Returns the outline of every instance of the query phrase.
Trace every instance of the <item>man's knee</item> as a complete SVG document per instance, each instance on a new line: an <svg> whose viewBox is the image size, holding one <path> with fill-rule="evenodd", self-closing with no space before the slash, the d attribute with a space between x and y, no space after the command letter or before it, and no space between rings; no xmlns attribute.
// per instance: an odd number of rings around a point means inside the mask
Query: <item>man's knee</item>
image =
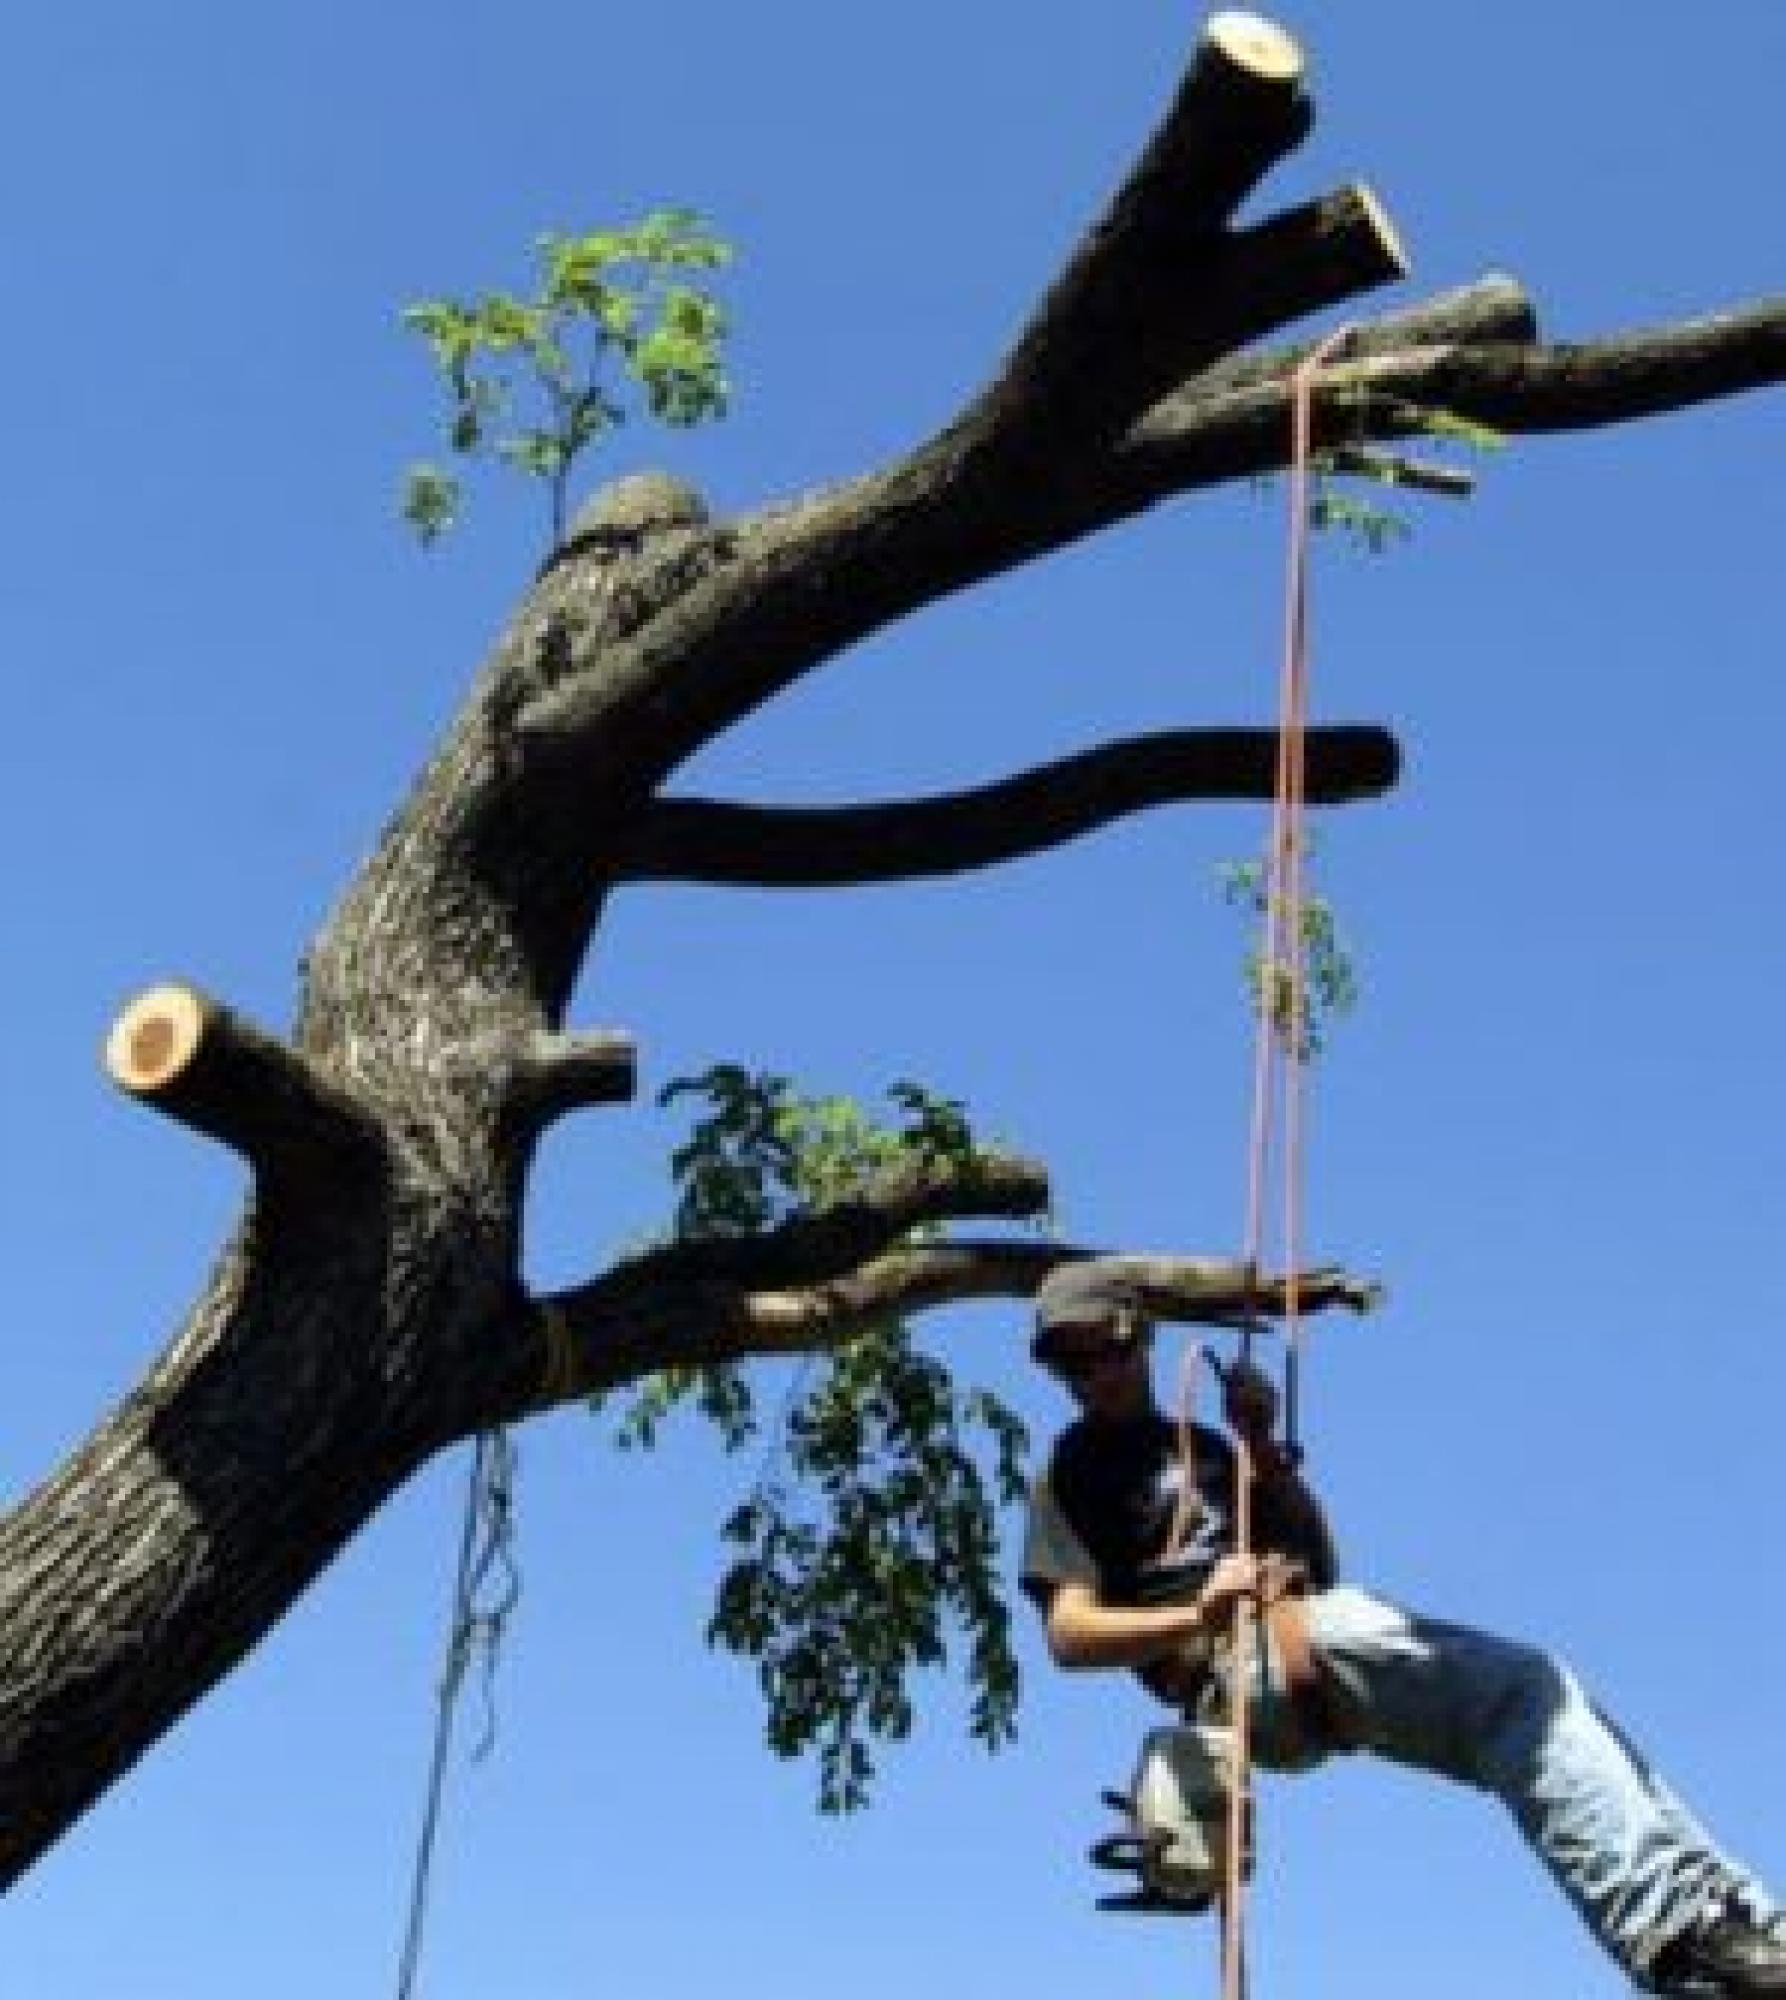
<svg viewBox="0 0 1786 2000"><path fill-rule="evenodd" d="M1497 1639L1470 1663L1465 1717L1482 1783L1502 1793L1524 1789L1532 1783L1545 1746L1567 1709L1584 1701L1573 1675L1563 1661L1535 1646Z"/></svg>

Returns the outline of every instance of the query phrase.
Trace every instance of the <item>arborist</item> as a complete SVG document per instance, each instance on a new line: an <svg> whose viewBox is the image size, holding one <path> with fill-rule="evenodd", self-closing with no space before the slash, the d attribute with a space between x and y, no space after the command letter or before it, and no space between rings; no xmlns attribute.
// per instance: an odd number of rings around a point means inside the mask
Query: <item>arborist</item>
<svg viewBox="0 0 1786 2000"><path fill-rule="evenodd" d="M1032 1488L1021 1584L1044 1615L1050 1655L1063 1669L1127 1668L1187 1717L1233 1711L1227 1666L1236 1605L1257 1606L1263 1638L1258 1670L1246 1676L1251 1754L1270 1769L1308 1769L1336 1751L1366 1751L1494 1793L1507 1805L1526 1841L1610 1955L1643 1990L1666 1995L1786 1995L1786 1914L1754 1875L1724 1854L1589 1699L1568 1667L1543 1651L1478 1630L1428 1618L1341 1583L1327 1520L1277 1431L1278 1394L1262 1372L1243 1362L1225 1372L1224 1412L1245 1453L1214 1429L1168 1418L1155 1395L1150 1353L1155 1319L1226 1322L1283 1310L1284 1281L1257 1281L1245 1263L1120 1255L1065 1264L1037 1295L1034 1358L1063 1385L1079 1409ZM1333 1270L1317 1270L1297 1281L1299 1308L1367 1307L1372 1289ZM1252 1550L1234 1554L1237 1462L1252 1463Z"/></svg>

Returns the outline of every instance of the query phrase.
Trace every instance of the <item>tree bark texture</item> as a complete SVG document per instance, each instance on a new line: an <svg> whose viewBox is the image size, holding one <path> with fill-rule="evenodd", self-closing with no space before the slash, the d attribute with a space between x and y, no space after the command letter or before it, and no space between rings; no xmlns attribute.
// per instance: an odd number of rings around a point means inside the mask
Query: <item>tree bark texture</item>
<svg viewBox="0 0 1786 2000"><path fill-rule="evenodd" d="M60 1468L0 1521L0 1881L11 1881L263 1636L386 1497L434 1452L481 1429L666 1365L823 1346L875 1313L983 1296L1025 1297L1072 1249L997 1238L911 1242L914 1223L1029 1214L1046 1204L1044 1175L1019 1161L935 1168L741 1243L673 1246L614 1266L549 1302L526 1297L518 1273L519 1224L534 1143L553 1118L627 1094L634 1056L624 1035L565 1031L564 1012L613 887L664 878L813 887L987 866L1079 836L1122 815L1174 801L1270 794L1271 745L1256 732L1190 732L1106 746L951 797L814 810L679 799L665 789L685 759L802 676L893 620L1176 496L1283 465L1296 349L1255 345L1401 274L1402 256L1379 203L1353 188L1241 229L1234 209L1307 129L1311 113L1291 43L1206 41L1143 155L981 393L906 456L834 488L722 522L673 481L624 480L581 519L526 593L439 748L307 952L298 1020L279 1037L182 988L155 990L118 1025L109 1067L143 1103L242 1153L253 1191L200 1299L148 1375ZM1501 277L1355 327L1324 374L1315 410L1319 442L1351 454L1414 437L1435 406L1516 434L1624 422L1786 378L1786 300L1581 345L1547 346L1517 285ZM1399 752L1385 731L1361 725L1316 735L1310 794L1338 804L1391 786Z"/></svg>

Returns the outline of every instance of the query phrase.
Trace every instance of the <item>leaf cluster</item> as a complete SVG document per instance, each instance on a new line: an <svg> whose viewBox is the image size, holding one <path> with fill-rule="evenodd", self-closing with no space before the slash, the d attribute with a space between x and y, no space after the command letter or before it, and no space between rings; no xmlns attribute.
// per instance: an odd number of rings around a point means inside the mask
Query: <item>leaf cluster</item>
<svg viewBox="0 0 1786 2000"><path fill-rule="evenodd" d="M722 1528L730 1556L707 1633L709 1641L754 1662L766 1705L766 1740L783 1757L815 1756L821 1809L847 1812L868 1802L878 1744L904 1739L914 1724L913 1674L946 1663L952 1641L964 1645L972 1736L993 1748L1013 1734L1020 1681L998 1567L998 1509L1021 1498L1027 1434L1019 1417L990 1389L959 1386L942 1363L918 1351L906 1322L890 1317L802 1366L768 1429L754 1487ZM874 1112L849 1097L803 1095L786 1078L724 1063L666 1086L661 1098L698 1107L692 1130L671 1158L677 1197L672 1229L679 1238L750 1234L853 1193L868 1179L911 1160L968 1162L984 1152L960 1103L905 1081L887 1091L890 1113ZM649 1446L672 1409L696 1407L734 1450L764 1430L748 1378L734 1367L666 1373L643 1385L620 1416L620 1441Z"/></svg>
<svg viewBox="0 0 1786 2000"><path fill-rule="evenodd" d="M1368 554L1381 555L1412 536L1412 525L1400 514L1342 489L1331 474L1318 468L1309 504L1309 521L1315 531L1334 533L1347 537Z"/></svg>
<svg viewBox="0 0 1786 2000"><path fill-rule="evenodd" d="M1403 513L1341 483L1345 480L1394 489L1408 484L1407 469L1394 457L1374 453L1328 450L1314 454L1308 520L1315 531L1336 534L1369 555L1382 555L1412 537L1412 524ZM1365 390L1340 390L1333 399L1341 409L1356 412L1362 445L1365 412L1387 412L1399 433L1487 455L1506 447L1506 435L1451 411Z"/></svg>
<svg viewBox="0 0 1786 2000"><path fill-rule="evenodd" d="M728 264L732 249L688 209L665 209L627 226L573 234L549 232L537 239L538 270L532 291L422 300L403 311L403 324L424 339L448 394L446 442L460 458L493 457L545 486L555 544L564 534L570 475L579 458L626 420L628 392L652 418L675 427L689 427L724 414L730 394L722 357L728 322L723 306L699 278ZM401 511L424 544L433 542L457 521L461 503L461 481L435 464L420 464L408 472Z"/></svg>
<svg viewBox="0 0 1786 2000"><path fill-rule="evenodd" d="M1280 1042L1301 1063L1311 1062L1325 1052L1334 1021L1352 1012L1358 999L1356 960L1340 929L1330 900L1313 894L1302 900L1298 936L1293 943L1297 962L1271 957L1265 948L1255 949L1246 960L1245 975L1251 1006L1267 1015ZM1272 915L1269 872L1261 861L1222 864L1220 872L1224 900L1265 922Z"/></svg>
<svg viewBox="0 0 1786 2000"><path fill-rule="evenodd" d="M1008 1612L998 1581L997 1505L1021 1498L1026 1434L1018 1417L988 1390L959 1391L943 1364L914 1350L907 1326L892 1320L857 1338L829 1359L789 1411L777 1468L728 1519L722 1532L733 1553L708 1630L709 1640L755 1661L767 1708L766 1739L780 1756L817 1755L821 1810L848 1812L868 1802L876 1742L904 1740L914 1724L911 1672L945 1665L950 1626L966 1634L971 1735L993 1749L1013 1735L1019 1683ZM990 1478L976 1458L977 1432L994 1448Z"/></svg>

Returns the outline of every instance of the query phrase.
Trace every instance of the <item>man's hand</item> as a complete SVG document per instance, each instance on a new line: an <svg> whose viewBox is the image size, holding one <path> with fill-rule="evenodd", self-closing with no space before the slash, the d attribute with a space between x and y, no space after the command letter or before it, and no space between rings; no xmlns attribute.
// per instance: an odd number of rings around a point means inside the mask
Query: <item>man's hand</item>
<svg viewBox="0 0 1786 2000"><path fill-rule="evenodd" d="M1260 1592L1262 1559L1256 1556L1235 1554L1222 1557L1213 1567L1198 1601L1199 1614L1214 1629L1230 1622L1238 1605L1243 1601L1256 1600Z"/></svg>
<svg viewBox="0 0 1786 2000"><path fill-rule="evenodd" d="M1229 1427L1256 1452L1271 1440L1276 1424L1279 1406L1278 1392L1269 1377L1249 1361L1237 1361L1223 1373L1223 1408Z"/></svg>

